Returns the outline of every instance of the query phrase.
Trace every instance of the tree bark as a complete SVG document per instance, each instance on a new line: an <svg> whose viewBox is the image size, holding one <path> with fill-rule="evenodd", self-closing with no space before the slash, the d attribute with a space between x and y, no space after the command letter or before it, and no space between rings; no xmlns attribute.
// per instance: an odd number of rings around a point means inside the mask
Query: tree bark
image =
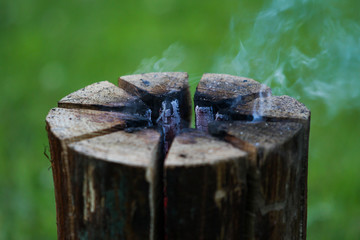
<svg viewBox="0 0 360 240"><path fill-rule="evenodd" d="M105 81L93 84L68 95L59 101L58 107L51 110L45 120L49 138L55 193L59 239L306 239L307 170L310 112L303 104L288 96L272 96L270 88L251 79L223 74L204 74L198 85L194 98L196 129L190 129L191 105L187 73L167 72L121 76L118 81L119 87Z"/></svg>
<svg viewBox="0 0 360 240"><path fill-rule="evenodd" d="M246 183L247 162L246 161L247 154L243 151L239 150L227 143L214 138L205 133L198 131L186 131L176 137L165 162L165 183L167 190L167 206L165 226L168 239L238 239L242 237L245 230L245 204L247 188Z"/></svg>
<svg viewBox="0 0 360 240"><path fill-rule="evenodd" d="M214 121L208 123L208 129L211 133L224 139L239 148L248 152L250 165L248 173L248 200L247 207L248 213L246 238L251 239L306 239L308 149L310 122L310 112L303 104L288 96L272 96L269 88L254 81L222 74L205 74L201 80L195 94L195 106L199 106L207 101L213 111ZM271 195L264 195L266 191L276 195L282 191L285 200L290 202L282 202ZM222 94L213 94L212 86L219 86ZM284 178L281 186L271 183L279 178ZM291 131L281 137L289 137L286 141L276 136L280 133L284 135L286 131ZM202 120L203 114L196 112L196 118ZM290 221L290 212L296 212ZM271 203L275 204L275 208L271 210ZM266 214L270 215L270 219L266 220ZM269 148L269 141L274 145ZM297 128L290 124L298 124ZM286 146L282 141L289 142ZM199 129L204 128L200 123ZM290 137L293 133L297 137ZM283 187L290 188L284 191ZM274 167L272 162L277 162ZM234 99L234 93L238 97ZM207 100L211 98L212 102ZM229 80L230 84L226 84Z"/></svg>

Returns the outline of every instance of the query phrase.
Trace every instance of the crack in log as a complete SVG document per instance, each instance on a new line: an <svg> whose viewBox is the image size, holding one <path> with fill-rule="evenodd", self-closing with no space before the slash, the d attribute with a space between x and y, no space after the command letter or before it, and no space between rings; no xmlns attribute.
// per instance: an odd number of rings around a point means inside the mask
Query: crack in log
<svg viewBox="0 0 360 240"><path fill-rule="evenodd" d="M247 161L251 166L247 169L236 160L227 164L235 164L238 174L228 183L232 168L225 168L215 174L211 170L201 171L209 182L200 191L202 197L200 228L199 237L216 237L227 240L240 224L242 217L227 219L232 213L224 209L229 204L235 203L237 198L246 199L244 229L237 233L237 237L244 236L248 239L263 239L270 236L297 236L304 240L306 235L307 167L307 160L310 112L304 105L287 96L271 96L271 89L251 79L222 74L204 74L196 90L194 98L196 127L230 143L237 148L247 152ZM93 84L69 95L60 100L58 106L65 111L87 111L102 112L89 120L96 124L106 124L101 128L93 127L85 123L90 119L82 121L90 128L83 132L79 126L70 124L71 120L67 119L57 129L52 121L47 118L47 127L51 150L57 207L58 229L59 239L64 239L67 232L70 239L75 239L75 227L78 221L74 214L75 210L71 193L78 190L79 186L70 186L70 173L76 162L68 162L68 147L109 137L116 132L141 136L142 129L149 127L160 131L160 139L143 176L149 185L148 199L150 215L149 239L163 239L168 237L165 232L173 234L174 222L174 196L172 191L168 199L168 187L181 186L175 181L184 181L183 177L173 175L178 166L171 166L169 159L179 158L183 164L193 166L182 173L187 174L204 163L193 165L189 161L191 154L185 151L176 152L176 148L182 145L190 146L199 144L195 139L208 138L206 134L201 136L185 129L189 127L191 107L187 73L150 73L120 77L118 87L106 81ZM94 166L105 163L90 160L95 164L83 169L82 190L83 220L87 222L94 220L95 213L106 207L106 199L95 193L100 185L94 179L99 177ZM266 123L265 130L276 124L285 125L295 121L303 126L300 135L288 136L289 141L279 142L254 140L255 133L249 133L249 129ZM213 226L205 220L216 212L215 208L221 210L219 215L228 225ZM131 222L138 217L139 202L130 200L127 213ZM142 231L131 232L131 226L124 222L122 236L134 237ZM246 126L236 134L228 133L232 123ZM233 183L242 178L245 173L246 185L244 189ZM115 212L120 209L121 196L117 195ZM285 230L279 216L287 220L290 227ZM71 155L74 159L80 154L71 148ZM89 237L90 232L96 234L95 229L88 229L89 232L80 236ZM187 185L195 185L197 174ZM174 139L181 139L175 147L171 146ZM121 182L114 184L115 188L124 187ZM288 208L297 209L295 213L287 213ZM277 219L277 225L273 225L268 219ZM120 216L110 215L115 219L123 221ZM210 151L207 160L217 151ZM98 158L107 160L111 154ZM218 181L210 182L215 179L223 179L221 185ZM210 211L204 206L216 206ZM289 128L279 132L295 131ZM113 117L101 117L113 113ZM78 159L89 158L86 154ZM116 123L117 117L124 120ZM190 209L193 217L196 210ZM186 135L193 136L189 138L180 137ZM262 234L257 233L259 229L263 229ZM291 199L284 200L283 196L287 196ZM273 172L275 176L270 176L268 172ZM185 200L182 204L191 204ZM92 149L99 149L94 144ZM279 181L286 175L286 180ZM266 185L268 181L274 185ZM128 170L132 171L131 163ZM54 117L50 111L49 117ZM215 223L220 218L214 218ZM68 195L62 196L65 191ZM300 186L297 191L295 186ZM254 123L258 119L263 120ZM275 145L280 147L269 147Z"/></svg>

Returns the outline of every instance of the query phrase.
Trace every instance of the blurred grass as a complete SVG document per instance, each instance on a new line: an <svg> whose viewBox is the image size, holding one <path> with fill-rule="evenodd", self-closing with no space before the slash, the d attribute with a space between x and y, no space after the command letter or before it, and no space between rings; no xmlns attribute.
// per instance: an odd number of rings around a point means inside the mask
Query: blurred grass
<svg viewBox="0 0 360 240"><path fill-rule="evenodd" d="M210 72L213 68L214 58L223 44L227 44L223 37L228 34L230 19L241 9L242 28L244 33L253 27L245 20L257 14L264 2L243 1L239 6L238 1L232 0L223 1L159 0L114 1L83 0L69 1L20 0L4 1L0 2L0 97L0 239L56 239L55 206L52 179L49 161L44 155L48 144L45 129L45 117L50 108L56 106L57 101L67 94L89 84L104 80L109 80L115 83L118 76L131 73L137 70L142 59L150 59L154 56L161 57L164 50L174 42L181 42L186 59L175 69L189 72L191 76L191 83L194 87L203 72ZM358 177L360 149L359 144L360 127L358 123L360 115L359 109L349 108L340 109L332 118L328 118L324 104L306 98L302 99L312 111L312 118L309 165L309 192L308 239L360 239L360 182ZM358 9L355 4L338 3L336 7L341 9L347 18L358 21ZM313 38L309 38L309 32L303 31L300 40L304 41L304 51L310 53L317 48ZM325 14L333 14L324 10Z"/></svg>

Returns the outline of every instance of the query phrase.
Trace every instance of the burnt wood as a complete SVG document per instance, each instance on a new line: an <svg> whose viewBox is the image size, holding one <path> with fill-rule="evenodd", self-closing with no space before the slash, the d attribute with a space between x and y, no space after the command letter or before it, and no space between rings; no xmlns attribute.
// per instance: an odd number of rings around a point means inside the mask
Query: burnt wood
<svg viewBox="0 0 360 240"><path fill-rule="evenodd" d="M182 122L184 128L189 126L191 118L191 110L190 93L188 81L188 74L183 72L156 72L154 73L149 73L130 75L123 76L119 78L118 83L119 87L134 95L139 97L150 106L153 108L153 121L156 121L159 116L160 110L164 101L168 103L174 100L177 100L179 106L183 106L180 110L180 114L183 124Z"/></svg>
<svg viewBox="0 0 360 240"><path fill-rule="evenodd" d="M127 112L135 115L139 115L146 118L151 119L151 109L140 99L136 96L131 95L122 89L107 81L104 81L92 84L70 94L61 99L58 103L58 107L65 108L78 108L98 110L109 111L114 111Z"/></svg>
<svg viewBox="0 0 360 240"><path fill-rule="evenodd" d="M272 96L270 88L252 79L224 74L204 74L195 92L194 100L196 129L189 129L191 113L190 93L187 73L175 72L162 72L120 76L118 86L106 81L92 84L66 96L58 102L58 107L51 110L45 120L50 146L57 215L58 239L259 239L306 239L307 183L307 173L310 112L303 104L288 96Z"/></svg>
<svg viewBox="0 0 360 240"><path fill-rule="evenodd" d="M202 77L196 89L194 97L195 116L196 128L206 131L208 123L214 120L227 120L229 115L225 115L222 111L230 112L239 105L247 103L260 96L271 96L271 90L268 86L261 84L253 79L224 74L205 73Z"/></svg>

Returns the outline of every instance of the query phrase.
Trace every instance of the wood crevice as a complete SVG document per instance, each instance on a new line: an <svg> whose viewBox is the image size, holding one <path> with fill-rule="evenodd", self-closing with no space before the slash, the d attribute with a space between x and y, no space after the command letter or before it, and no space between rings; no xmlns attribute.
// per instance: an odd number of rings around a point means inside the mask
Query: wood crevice
<svg viewBox="0 0 360 240"><path fill-rule="evenodd" d="M303 104L287 96L272 96L270 88L251 79L222 74L204 74L198 85L194 98L196 130L190 129L191 105L187 73L175 73L167 72L123 76L119 78L118 87L106 81L90 85L61 99L55 112L50 111L47 120L57 207L58 239L76 239L80 238L97 239L123 238L132 239L204 239L306 239L307 170L310 112ZM144 161L136 162L135 156ZM119 212L115 216L108 211ZM125 151L122 147L128 146L129 151Z"/></svg>

